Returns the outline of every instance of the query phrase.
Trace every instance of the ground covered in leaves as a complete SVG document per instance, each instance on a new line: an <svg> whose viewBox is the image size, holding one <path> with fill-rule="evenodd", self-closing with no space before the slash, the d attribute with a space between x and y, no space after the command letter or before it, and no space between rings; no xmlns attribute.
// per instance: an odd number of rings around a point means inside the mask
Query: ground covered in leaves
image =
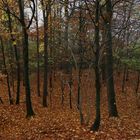
<svg viewBox="0 0 140 140"><path fill-rule="evenodd" d="M49 107L44 109L41 104L42 102L41 97L36 97L36 81L32 79L32 88L31 86L32 96L33 108L35 112L35 116L30 119L25 118L26 114L25 102L24 97L24 90L22 86L21 91L21 101L20 105L9 105L8 103L7 90L6 85L1 82L0 85L0 97L2 97L4 104L0 104L0 140L136 140L140 139L140 109L137 108L135 95L133 92L135 83L132 83L132 80L127 81L125 93L121 93L121 80L122 76L116 78L115 83L117 105L119 114L119 118L108 118L108 111L107 102L106 87L104 86L102 87L101 100L101 124L99 132L91 132L89 128L94 120L95 116L95 98L94 79L94 75L89 72L83 76L82 88L83 106L82 106L84 117L85 125L80 125L79 117L79 113L76 107L76 96L77 88L76 75L74 80L73 97L73 107L71 110L69 107L69 96L68 94L69 88L66 83L65 94L65 99L63 107L61 104L61 92L59 80L58 76L54 81L53 86L54 84L53 92L51 96L51 103L50 100L50 96L48 97ZM34 75L30 78L33 79Z"/></svg>

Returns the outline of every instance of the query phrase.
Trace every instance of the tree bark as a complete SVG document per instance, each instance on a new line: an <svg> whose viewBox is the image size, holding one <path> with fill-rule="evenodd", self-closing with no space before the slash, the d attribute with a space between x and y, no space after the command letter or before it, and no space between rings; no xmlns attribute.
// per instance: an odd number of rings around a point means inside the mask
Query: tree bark
<svg viewBox="0 0 140 140"><path fill-rule="evenodd" d="M10 81L9 74L7 69L5 56L4 47L3 41L1 36L0 35L1 47L2 52L3 62L4 68L6 76L7 85L8 89L8 93L9 99L10 104L13 104L13 101L11 93L10 85Z"/></svg>
<svg viewBox="0 0 140 140"><path fill-rule="evenodd" d="M48 106L47 100L48 92L48 36L49 38L48 33L48 20L50 12L51 5L50 4L51 1L49 0L47 5L45 4L43 0L41 2L43 10L42 9L43 14L44 26L44 74L43 89L43 106L46 107Z"/></svg>
<svg viewBox="0 0 140 140"><path fill-rule="evenodd" d="M93 131L97 131L99 129L100 123L100 87L101 87L100 83L100 79L99 64L99 2L100 1L96 0L96 7L95 22L95 44L94 42L95 46L95 79L96 95L96 117L94 123L91 127L92 132Z"/></svg>
<svg viewBox="0 0 140 140"><path fill-rule="evenodd" d="M42 96L40 94L40 63L39 58L40 60L39 49L39 44L40 46L39 39L39 33L38 20L38 0L36 0L36 30L37 32L36 36L37 50L37 93L38 97Z"/></svg>
<svg viewBox="0 0 140 140"><path fill-rule="evenodd" d="M7 12L8 18L8 23L11 36L11 41L13 44L15 55L17 70L16 68L17 72L17 83L16 98L16 104L19 104L20 100L20 68L19 55L17 49L17 44L14 42L16 41L15 36L14 38L12 31L13 33L12 26L12 22L10 12L8 8Z"/></svg>
<svg viewBox="0 0 140 140"><path fill-rule="evenodd" d="M26 105L27 113L26 117L30 117L34 115L35 115L32 107L31 97L30 86L29 71L29 61L28 48L29 44L28 43L28 35L27 30L28 30L25 23L24 12L24 1L20 0L18 0L20 15L21 24L22 28L23 38L23 52L24 68L24 80L25 84L26 100Z"/></svg>
<svg viewBox="0 0 140 140"><path fill-rule="evenodd" d="M105 23L106 40L106 70L107 78L106 76L107 80L107 88L108 100L109 116L112 117L117 117L118 115L116 103L115 94L114 86L113 69L113 63L112 46L112 32L111 28L112 12L112 1L110 0L106 0L106 8L107 18L106 16L104 21Z"/></svg>

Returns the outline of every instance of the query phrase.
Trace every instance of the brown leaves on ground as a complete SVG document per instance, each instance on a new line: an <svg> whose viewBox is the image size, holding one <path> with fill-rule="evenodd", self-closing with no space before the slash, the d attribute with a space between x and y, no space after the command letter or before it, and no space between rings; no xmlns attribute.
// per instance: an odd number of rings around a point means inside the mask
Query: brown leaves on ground
<svg viewBox="0 0 140 140"><path fill-rule="evenodd" d="M21 104L17 106L18 105L9 105L8 103L7 90L6 85L0 85L0 95L5 103L0 105L0 140L136 140L140 139L140 109L137 108L135 95L133 94L133 90L129 83L126 85L127 89L127 93L121 93L120 84L120 78L116 79L116 91L117 105L119 114L119 118L108 118L108 112L106 90L105 86L102 88L101 101L101 124L99 132L90 132L89 128L94 120L95 116L95 106L94 108L95 100L95 90L93 86L94 79L90 76L83 77L82 93L83 97L83 105L84 119L87 120L88 108L90 112L90 121L88 126L81 126L79 119L79 114L75 104L76 102L76 86L73 90L73 109L69 109L68 87L66 85L65 93L65 97L64 106L61 105L61 95L59 82L58 78L54 84L55 89L53 91L52 96L52 102L50 103L48 108L43 108L41 104L41 98L36 97L35 84L32 83L32 95L33 107L36 115L30 119L25 119L26 111L24 97L24 91L22 88L21 97ZM87 102L91 102L88 104L87 106ZM85 83L83 82L88 81ZM87 107L90 106L90 108Z"/></svg>

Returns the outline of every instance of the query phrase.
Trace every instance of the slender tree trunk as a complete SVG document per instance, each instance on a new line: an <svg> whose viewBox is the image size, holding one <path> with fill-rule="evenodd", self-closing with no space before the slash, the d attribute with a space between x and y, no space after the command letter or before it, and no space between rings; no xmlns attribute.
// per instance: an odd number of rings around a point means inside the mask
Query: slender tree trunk
<svg viewBox="0 0 140 140"><path fill-rule="evenodd" d="M103 51L101 63L101 68L102 80L104 84L106 81L106 60L104 47L105 45L105 30L103 26L102 37L102 43Z"/></svg>
<svg viewBox="0 0 140 140"><path fill-rule="evenodd" d="M140 72L138 72L137 79L136 88L135 89L135 93L138 93L139 86L140 78Z"/></svg>
<svg viewBox="0 0 140 140"><path fill-rule="evenodd" d="M50 57L50 65L49 63L50 69L49 84L50 98L50 105L52 105L52 101L53 87L53 64L54 66L53 60L54 62L53 57L53 44L54 46L53 41L53 29L52 24L53 20L52 19L51 8L50 6L50 10L49 23L50 26L49 27L50 37L49 35L50 40L49 38L50 42L49 40L50 51L50 55L49 53Z"/></svg>
<svg viewBox="0 0 140 140"><path fill-rule="evenodd" d="M36 0L36 28L37 34L36 38L37 48L37 93L38 97L42 96L40 94L40 61L39 48L39 43L40 45L39 40L39 33L38 20L38 0Z"/></svg>
<svg viewBox="0 0 140 140"><path fill-rule="evenodd" d="M77 107L79 111L80 117L80 123L83 124L84 122L84 120L82 110L82 102L81 89L81 68L79 68L78 75L78 92L77 103ZM81 65L81 64L80 63L80 65Z"/></svg>
<svg viewBox="0 0 140 140"><path fill-rule="evenodd" d="M31 96L30 87L29 72L29 61L28 46L29 46L28 41L28 35L27 30L28 30L25 23L24 14L24 1L19 0L18 3L19 4L20 18L22 27L23 37L23 52L24 68L24 80L25 84L26 100L26 105L27 113L26 117L30 117L34 115L35 115L32 107Z"/></svg>
<svg viewBox="0 0 140 140"><path fill-rule="evenodd" d="M61 104L63 107L64 103L64 99L65 91L64 93L65 87L65 83L63 73L61 69L61 80L60 78L61 82ZM60 48L62 45L62 38L61 29L62 31L61 27L61 23L60 21L59 28L59 33L58 31L59 40L58 42L60 43L58 43ZM60 6L59 18L62 19L62 6ZM66 29L65 32L66 34ZM66 16L66 15L65 14L65 16ZM61 58L61 60L62 60L62 59Z"/></svg>
<svg viewBox="0 0 140 140"><path fill-rule="evenodd" d="M126 92L125 91L125 87L126 79L127 67L125 64L124 69L123 75L122 86L122 93Z"/></svg>
<svg viewBox="0 0 140 140"><path fill-rule="evenodd" d="M72 87L73 83L72 76L72 65L69 67L71 67L70 70L71 68L70 72L69 83L68 81L70 91L69 92L69 105L71 110L72 108Z"/></svg>
<svg viewBox="0 0 140 140"><path fill-rule="evenodd" d="M43 106L46 107L47 107L47 103L48 89L48 32L47 34L48 28L48 21L46 17L44 17L44 53L45 51L44 56L44 80L43 85L44 83L43 88Z"/></svg>
<svg viewBox="0 0 140 140"><path fill-rule="evenodd" d="M94 42L95 46L95 50L96 48L95 55L95 79L96 95L96 117L94 123L91 127L91 130L96 131L99 129L100 123L100 87L101 87L100 83L100 79L99 64L99 2L100 1L96 0L96 8L95 23L95 44Z"/></svg>
<svg viewBox="0 0 140 140"><path fill-rule="evenodd" d="M49 0L47 5L46 6L43 0L41 1L43 10L44 27L44 75L43 90L43 106L46 107L48 106L47 102L48 90L48 36L49 38L48 33L48 19L50 12L50 7L51 7L50 3L51 1Z"/></svg>
<svg viewBox="0 0 140 140"><path fill-rule="evenodd" d="M129 70L127 66L126 75L125 81L129 81Z"/></svg>
<svg viewBox="0 0 140 140"><path fill-rule="evenodd" d="M20 79L21 81L20 76L20 68L19 55L16 48L15 49L15 55L17 63L17 91L16 96L17 94L16 99L16 104L19 104L20 100Z"/></svg>
<svg viewBox="0 0 140 140"><path fill-rule="evenodd" d="M105 20L105 24L106 40L106 70L107 78L106 76L107 80L107 88L108 100L109 116L112 117L117 117L118 115L116 103L115 94L114 86L113 69L113 64L112 47L112 33L111 28L112 12L112 1L110 0L106 0L106 12L108 16L107 16Z"/></svg>
<svg viewBox="0 0 140 140"><path fill-rule="evenodd" d="M18 54L16 41L15 36L14 38L12 31L13 33L12 28L12 22L10 14L10 12L11 11L7 10L8 18L8 23L11 36L11 40L13 43L14 50L15 54L16 63L17 69L16 68L17 72L17 83L16 98L16 104L19 104L20 100L20 68L19 55Z"/></svg>
<svg viewBox="0 0 140 140"><path fill-rule="evenodd" d="M72 65L70 61L71 61L71 56L69 56L70 54L68 47L69 49L69 40L68 39L69 35L69 31L68 33L69 29L69 9L68 11L69 0L65 0L65 45L66 53L68 53L69 61L69 63L70 67L69 65L67 71L69 71L68 74L69 72L69 77L68 81L69 85L69 103L71 109L72 107Z"/></svg>
<svg viewBox="0 0 140 140"><path fill-rule="evenodd" d="M65 48L67 51L68 47L68 32L69 28L68 19L68 13L69 15L68 10L68 6L69 0L65 0Z"/></svg>
<svg viewBox="0 0 140 140"><path fill-rule="evenodd" d="M61 77L61 105L64 105L64 90L65 86L64 83L65 85L62 74Z"/></svg>
<svg viewBox="0 0 140 140"><path fill-rule="evenodd" d="M11 93L10 85L10 81L9 74L7 70L6 62L4 48L3 41L0 35L1 47L3 60L3 63L5 71L7 83L8 91L9 100L10 104L13 104L13 101Z"/></svg>
<svg viewBox="0 0 140 140"><path fill-rule="evenodd" d="M27 113L27 117L30 117L34 115L34 112L32 107L31 96L30 86L29 71L29 62L28 57L29 59L28 54L28 36L27 32L25 28L23 28L24 41L23 41L24 43L23 48L24 46L23 51L24 65L24 73L25 83L26 97L26 103Z"/></svg>
<svg viewBox="0 0 140 140"><path fill-rule="evenodd" d="M82 102L81 87L81 83L82 71L83 57L84 53L83 48L83 41L82 43L83 35L82 37L84 22L83 24L84 20L83 17L82 13L83 15L82 9L82 5L80 1L79 3L79 7L80 5L79 10L80 10L79 17L79 45L80 55L79 62L78 77L78 91L77 96L78 94L77 99L77 107L79 111L80 117L80 123L83 124L84 122L84 120L82 110Z"/></svg>

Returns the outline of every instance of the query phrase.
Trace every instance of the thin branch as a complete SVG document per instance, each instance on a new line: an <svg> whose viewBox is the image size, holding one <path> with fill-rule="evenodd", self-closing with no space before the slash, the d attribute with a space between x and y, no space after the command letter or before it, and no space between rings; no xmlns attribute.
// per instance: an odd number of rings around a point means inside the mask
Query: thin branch
<svg viewBox="0 0 140 140"><path fill-rule="evenodd" d="M28 26L27 24L27 29L29 29L32 23L35 13L35 4L34 0L31 0L32 4L33 2L33 8L30 3L30 7L32 12L32 16L30 20Z"/></svg>

